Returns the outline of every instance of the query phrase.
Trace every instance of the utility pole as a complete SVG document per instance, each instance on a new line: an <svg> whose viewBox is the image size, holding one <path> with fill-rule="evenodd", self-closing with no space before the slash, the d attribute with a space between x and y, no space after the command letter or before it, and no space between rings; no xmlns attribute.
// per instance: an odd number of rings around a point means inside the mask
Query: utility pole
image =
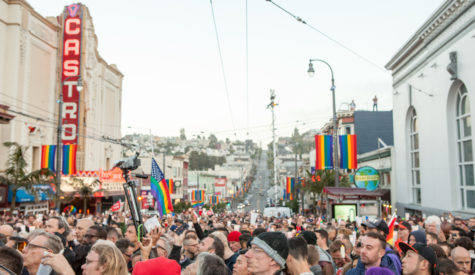
<svg viewBox="0 0 475 275"><path fill-rule="evenodd" d="M276 144L275 127L275 118L274 107L278 105L274 100L275 100L276 94L275 96L275 92L272 88L270 91L271 96L270 97L271 102L267 107L267 108L271 108L272 116L272 123L273 143L273 163L274 177L273 182L274 180L274 186L277 186L278 183L277 178L277 162L276 158L277 152ZM275 192L275 199L277 202L277 192Z"/></svg>

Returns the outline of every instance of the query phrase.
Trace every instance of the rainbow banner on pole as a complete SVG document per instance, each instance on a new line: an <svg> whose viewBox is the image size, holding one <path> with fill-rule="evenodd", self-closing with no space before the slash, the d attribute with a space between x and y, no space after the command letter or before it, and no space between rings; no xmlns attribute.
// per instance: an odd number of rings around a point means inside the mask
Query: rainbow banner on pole
<svg viewBox="0 0 475 275"><path fill-rule="evenodd" d="M62 173L65 175L76 174L76 162L77 144L66 144L68 145L63 145L63 154L62 169Z"/></svg>
<svg viewBox="0 0 475 275"><path fill-rule="evenodd" d="M204 204L205 198L205 190L193 190L191 196L192 194L192 201L191 203L192 207L196 207L205 205Z"/></svg>
<svg viewBox="0 0 475 275"><path fill-rule="evenodd" d="M151 181L151 192L156 201L157 205L157 209L160 215L163 216L169 213L173 212L173 207L168 188L163 174L156 161L152 157Z"/></svg>
<svg viewBox="0 0 475 275"><path fill-rule="evenodd" d="M169 191L171 195L173 193L174 185L173 179L166 179L166 183Z"/></svg>
<svg viewBox="0 0 475 275"><path fill-rule="evenodd" d="M215 195L211 195L210 197L209 195L209 203L214 205L219 204L219 197Z"/></svg>
<svg viewBox="0 0 475 275"><path fill-rule="evenodd" d="M331 135L316 135L315 137L316 153L316 164L315 169L318 170L333 169L333 139Z"/></svg>
<svg viewBox="0 0 475 275"><path fill-rule="evenodd" d="M45 168L55 172L55 163L56 149L56 145L42 145L42 149L41 166L42 169Z"/></svg>
<svg viewBox="0 0 475 275"><path fill-rule="evenodd" d="M357 169L357 143L356 135L341 135L340 137L339 135L340 149L340 168L345 169Z"/></svg>
<svg viewBox="0 0 475 275"><path fill-rule="evenodd" d="M286 179L286 187L287 199L293 200L293 193L295 185L295 181L294 178L288 177Z"/></svg>

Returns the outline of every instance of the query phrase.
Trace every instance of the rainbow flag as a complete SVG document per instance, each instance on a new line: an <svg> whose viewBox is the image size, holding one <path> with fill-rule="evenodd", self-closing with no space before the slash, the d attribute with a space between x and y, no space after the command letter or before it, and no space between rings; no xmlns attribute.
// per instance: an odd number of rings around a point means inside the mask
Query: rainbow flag
<svg viewBox="0 0 475 275"><path fill-rule="evenodd" d="M204 204L204 202L202 201L192 201L191 205L194 209L196 207L203 206Z"/></svg>
<svg viewBox="0 0 475 275"><path fill-rule="evenodd" d="M173 193L174 184L173 179L167 179L166 182L168 189L170 193Z"/></svg>
<svg viewBox="0 0 475 275"><path fill-rule="evenodd" d="M394 213L389 223L389 232L386 238L387 243L394 247L394 232L395 224L397 216L395 213Z"/></svg>
<svg viewBox="0 0 475 275"><path fill-rule="evenodd" d="M42 169L45 168L49 169L54 172L55 172L55 163L56 149L56 145L42 145L42 149L41 166Z"/></svg>
<svg viewBox="0 0 475 275"><path fill-rule="evenodd" d="M65 175L76 174L76 160L77 144L66 144L68 145L63 145L63 154L62 169L62 173Z"/></svg>
<svg viewBox="0 0 475 275"><path fill-rule="evenodd" d="M212 196L209 196L209 203L211 204L215 204L213 205L219 204L219 197L214 195L210 195Z"/></svg>
<svg viewBox="0 0 475 275"><path fill-rule="evenodd" d="M293 194L295 182L294 178L288 177L286 179L286 188L287 198L291 200L293 200Z"/></svg>
<svg viewBox="0 0 475 275"><path fill-rule="evenodd" d="M341 135L339 136L340 148L340 167L343 169L357 169L357 144L356 135Z"/></svg>
<svg viewBox="0 0 475 275"><path fill-rule="evenodd" d="M205 197L205 190L193 190L192 193L192 200L191 204L193 208L194 207L203 206L204 205Z"/></svg>
<svg viewBox="0 0 475 275"><path fill-rule="evenodd" d="M78 211L77 210L74 205L70 205L66 207L63 210L64 213L73 214L74 214Z"/></svg>
<svg viewBox="0 0 475 275"><path fill-rule="evenodd" d="M156 201L157 205L157 209L161 216L163 216L169 213L173 212L173 207L168 188L163 174L156 161L152 157L151 181L151 192Z"/></svg>
<svg viewBox="0 0 475 275"><path fill-rule="evenodd" d="M316 135L315 137L316 153L316 164L315 169L318 170L333 169L333 139L331 135Z"/></svg>

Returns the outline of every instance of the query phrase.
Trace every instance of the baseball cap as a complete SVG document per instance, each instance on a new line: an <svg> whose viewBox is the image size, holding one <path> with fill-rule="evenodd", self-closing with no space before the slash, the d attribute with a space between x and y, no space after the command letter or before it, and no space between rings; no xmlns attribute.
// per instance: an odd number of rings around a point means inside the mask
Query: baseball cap
<svg viewBox="0 0 475 275"><path fill-rule="evenodd" d="M416 243L411 246L408 243L402 242L398 244L401 251L405 253L409 250L411 250L415 252L427 260L433 267L433 273L431 274L435 274L435 269L437 261L437 258L435 253L433 249L424 244L420 243Z"/></svg>
<svg viewBox="0 0 475 275"><path fill-rule="evenodd" d="M412 227L411 224L410 224L406 221L402 221L397 224L398 228L403 229L409 229L407 230L412 231Z"/></svg>
<svg viewBox="0 0 475 275"><path fill-rule="evenodd" d="M384 232L385 235L389 234L389 228L387 224L384 220L380 219L376 219L376 220L367 222L362 224L362 225L367 227L370 228L375 228L380 230Z"/></svg>

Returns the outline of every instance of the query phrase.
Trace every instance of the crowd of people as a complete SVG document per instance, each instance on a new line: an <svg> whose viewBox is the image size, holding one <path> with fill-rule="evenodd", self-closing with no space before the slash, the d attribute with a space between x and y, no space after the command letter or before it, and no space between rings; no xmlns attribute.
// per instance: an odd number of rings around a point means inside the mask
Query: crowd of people
<svg viewBox="0 0 475 275"><path fill-rule="evenodd" d="M219 214L199 212L190 209L182 213L159 219L145 215L143 220L156 219L156 227L148 227L147 234L137 234L137 229L124 212L98 215L60 214L16 216L6 215L0 216L0 274L18 275L23 274L58 274L62 275L79 274L133 275L152 274L215 274L219 275L276 274L307 275L404 274L473 274L475 258L474 245L475 217L466 220L452 216L448 217L430 216L426 218L412 217L397 220L394 232L388 227L388 223L382 219L352 221L325 221L313 215L294 215L290 217L264 217L260 214L227 212Z"/></svg>

